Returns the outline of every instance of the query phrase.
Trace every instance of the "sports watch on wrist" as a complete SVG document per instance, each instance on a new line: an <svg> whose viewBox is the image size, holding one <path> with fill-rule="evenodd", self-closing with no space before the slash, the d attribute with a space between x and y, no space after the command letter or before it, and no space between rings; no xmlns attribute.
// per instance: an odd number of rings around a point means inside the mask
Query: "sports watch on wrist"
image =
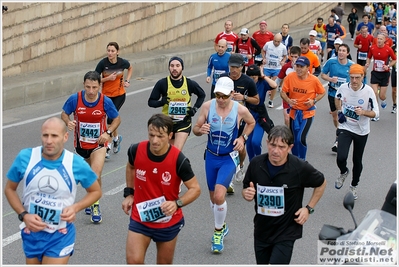
<svg viewBox="0 0 399 267"><path fill-rule="evenodd" d="M183 202L179 199L178 198L175 202L177 206L177 208L182 208L183 206Z"/></svg>
<svg viewBox="0 0 399 267"><path fill-rule="evenodd" d="M106 133L110 136L112 136L112 132L109 130L107 130Z"/></svg>
<svg viewBox="0 0 399 267"><path fill-rule="evenodd" d="M21 212L23 213L18 214L18 218L22 223L23 221L23 219L26 214L28 214L28 212L26 211Z"/></svg>
<svg viewBox="0 0 399 267"><path fill-rule="evenodd" d="M243 133L242 136L244 139L244 143L246 143L248 138L248 136L247 135Z"/></svg>
<svg viewBox="0 0 399 267"><path fill-rule="evenodd" d="M314 209L308 205L306 205L307 210L308 208L309 214L313 214L314 213Z"/></svg>

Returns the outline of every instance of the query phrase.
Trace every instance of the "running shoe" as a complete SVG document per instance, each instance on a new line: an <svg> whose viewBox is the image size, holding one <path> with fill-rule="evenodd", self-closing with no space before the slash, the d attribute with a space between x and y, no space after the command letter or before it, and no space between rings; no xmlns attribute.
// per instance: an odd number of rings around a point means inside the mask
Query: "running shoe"
<svg viewBox="0 0 399 267"><path fill-rule="evenodd" d="M350 186L350 190L352 193L355 200L358 199L357 190L357 186Z"/></svg>
<svg viewBox="0 0 399 267"><path fill-rule="evenodd" d="M215 230L214 232L212 245L211 248L212 252L216 253L220 253L222 252L224 248L223 241L224 238L222 230L218 231Z"/></svg>
<svg viewBox="0 0 399 267"><path fill-rule="evenodd" d="M234 194L235 190L234 192L234 186L233 181L231 181L229 186L227 190L227 193L230 194ZM234 177L233 180L235 179Z"/></svg>
<svg viewBox="0 0 399 267"><path fill-rule="evenodd" d="M397 106L395 103L392 108L392 109L391 113L396 114L397 112Z"/></svg>
<svg viewBox="0 0 399 267"><path fill-rule="evenodd" d="M331 149L332 149L333 152L337 152L338 142L339 141L335 141Z"/></svg>
<svg viewBox="0 0 399 267"><path fill-rule="evenodd" d="M379 121L379 117L374 117L376 118L371 118L371 121Z"/></svg>
<svg viewBox="0 0 399 267"><path fill-rule="evenodd" d="M106 152L105 159L109 159L110 157L110 152L111 148L109 147L107 147Z"/></svg>
<svg viewBox="0 0 399 267"><path fill-rule="evenodd" d="M91 222L96 223L101 223L102 221L102 215L100 209L100 205L98 204L93 204L91 207Z"/></svg>
<svg viewBox="0 0 399 267"><path fill-rule="evenodd" d="M387 104L386 100L382 100L381 103L382 110L383 109L385 109L387 105Z"/></svg>
<svg viewBox="0 0 399 267"><path fill-rule="evenodd" d="M113 141L113 153L115 153L115 154L119 152L120 150L120 144L122 141L122 136L120 135L118 135L118 139L117 141Z"/></svg>
<svg viewBox="0 0 399 267"><path fill-rule="evenodd" d="M87 215L91 215L91 207L87 207L86 209L85 207L85 214Z"/></svg>
<svg viewBox="0 0 399 267"><path fill-rule="evenodd" d="M269 108L273 108L274 107L273 102L274 101L270 100L268 102L268 106Z"/></svg>
<svg viewBox="0 0 399 267"><path fill-rule="evenodd" d="M244 175L244 166L242 166L241 168L240 166L240 170L235 174L233 181L237 184L241 183L243 181L245 173Z"/></svg>
<svg viewBox="0 0 399 267"><path fill-rule="evenodd" d="M225 223L224 222L222 229L223 237L226 237L228 235L229 231L228 225ZM214 236L212 236L212 244L214 241Z"/></svg>
<svg viewBox="0 0 399 267"><path fill-rule="evenodd" d="M336 189L340 189L343 185L345 180L349 173L349 169L347 169L347 170L344 174L340 174L340 175L335 182L335 187Z"/></svg>

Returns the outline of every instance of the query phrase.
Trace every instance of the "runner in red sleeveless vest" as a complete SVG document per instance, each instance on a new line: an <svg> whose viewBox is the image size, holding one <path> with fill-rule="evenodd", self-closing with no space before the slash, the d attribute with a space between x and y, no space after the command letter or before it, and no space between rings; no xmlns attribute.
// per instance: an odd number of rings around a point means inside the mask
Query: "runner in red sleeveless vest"
<svg viewBox="0 0 399 267"><path fill-rule="evenodd" d="M116 108L111 99L99 92L101 81L101 75L95 71L88 71L84 77L84 90L70 96L64 104L61 117L67 126L69 130L74 131L75 138L74 145L76 153L83 157L88 162L92 169L97 175L101 187L101 173L104 165L107 143L111 140L112 132L120 125L120 117ZM91 216L92 223L99 223L103 220L98 200L92 206L85 209L86 214ZM107 130L106 117L107 117L113 120ZM72 112L74 115L74 120L69 119Z"/></svg>

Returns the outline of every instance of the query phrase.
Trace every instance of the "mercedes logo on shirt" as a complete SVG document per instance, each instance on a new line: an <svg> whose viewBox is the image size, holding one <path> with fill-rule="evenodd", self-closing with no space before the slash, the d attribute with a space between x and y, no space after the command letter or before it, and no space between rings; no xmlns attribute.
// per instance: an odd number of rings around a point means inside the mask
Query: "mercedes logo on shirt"
<svg viewBox="0 0 399 267"><path fill-rule="evenodd" d="M48 175L41 177L38 184L39 190L40 191L49 194L55 193L58 189L59 185L57 180L55 177Z"/></svg>

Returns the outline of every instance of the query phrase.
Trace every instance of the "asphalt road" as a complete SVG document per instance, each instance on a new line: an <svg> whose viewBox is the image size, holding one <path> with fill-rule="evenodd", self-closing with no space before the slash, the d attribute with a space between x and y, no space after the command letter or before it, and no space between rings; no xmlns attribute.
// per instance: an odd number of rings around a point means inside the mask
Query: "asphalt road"
<svg viewBox="0 0 399 267"><path fill-rule="evenodd" d="M77 236L74 255L70 259L70 264L125 264L125 243L129 218L123 213L121 206L127 158L126 152L130 144L147 139L146 123L150 116L162 110L147 107L148 96L155 82L168 74L165 66L165 72L133 81L128 91L127 99L121 111L122 123L118 130L123 136L122 148L119 154L112 154L104 167L102 181L103 196L100 202L103 214L103 223L94 226L83 212L79 213L76 220ZM255 264L253 245L253 225L252 221L254 214L253 203L245 201L240 194L241 185L236 185L236 195L227 196L228 209L227 218L231 233L225 238L225 249L221 255L212 255L210 239L213 233L213 216L210 209L204 169L203 153L206 141L206 136L198 137L191 134L183 150L184 154L189 158L202 189L200 197L193 203L183 208L186 224L180 233L173 263L188 265L200 264L251 265ZM318 233L324 223L341 226L346 229L354 227L350 214L342 207L343 197L348 190L350 177L340 190L334 189L334 182L339 172L335 162L336 154L330 151L336 134L329 110L326 96L317 105L316 117L308 135L308 149L307 160L324 174L328 183L325 193L304 227L303 238L296 241L291 264L316 264ZM364 167L358 190L359 199L355 203L354 214L359 223L369 210L380 208L391 183L397 178L397 116L389 112L392 104L390 86L388 92L388 108L380 111L380 121L371 123L371 132L369 136L363 160ZM51 115L59 116L66 97L51 101L3 112L3 189L6 182L6 173L18 152L24 148L40 145L40 127L44 120ZM18 226L20 222L3 194L2 201L2 244L2 263L16 265L25 263ZM206 65L199 65L183 71L185 75L195 80L210 94L210 85L205 82ZM282 110L277 107L282 103L279 97L274 103L276 108L269 109L269 114L276 124L283 124ZM148 264L156 264L155 244L151 243L144 261ZM309 189L305 191L304 204L305 206L313 190ZM73 151L73 141L70 137L65 148ZM83 196L84 190L79 186L77 198ZM345 41L353 48L353 43L348 36ZM350 153L348 168L352 168Z"/></svg>

